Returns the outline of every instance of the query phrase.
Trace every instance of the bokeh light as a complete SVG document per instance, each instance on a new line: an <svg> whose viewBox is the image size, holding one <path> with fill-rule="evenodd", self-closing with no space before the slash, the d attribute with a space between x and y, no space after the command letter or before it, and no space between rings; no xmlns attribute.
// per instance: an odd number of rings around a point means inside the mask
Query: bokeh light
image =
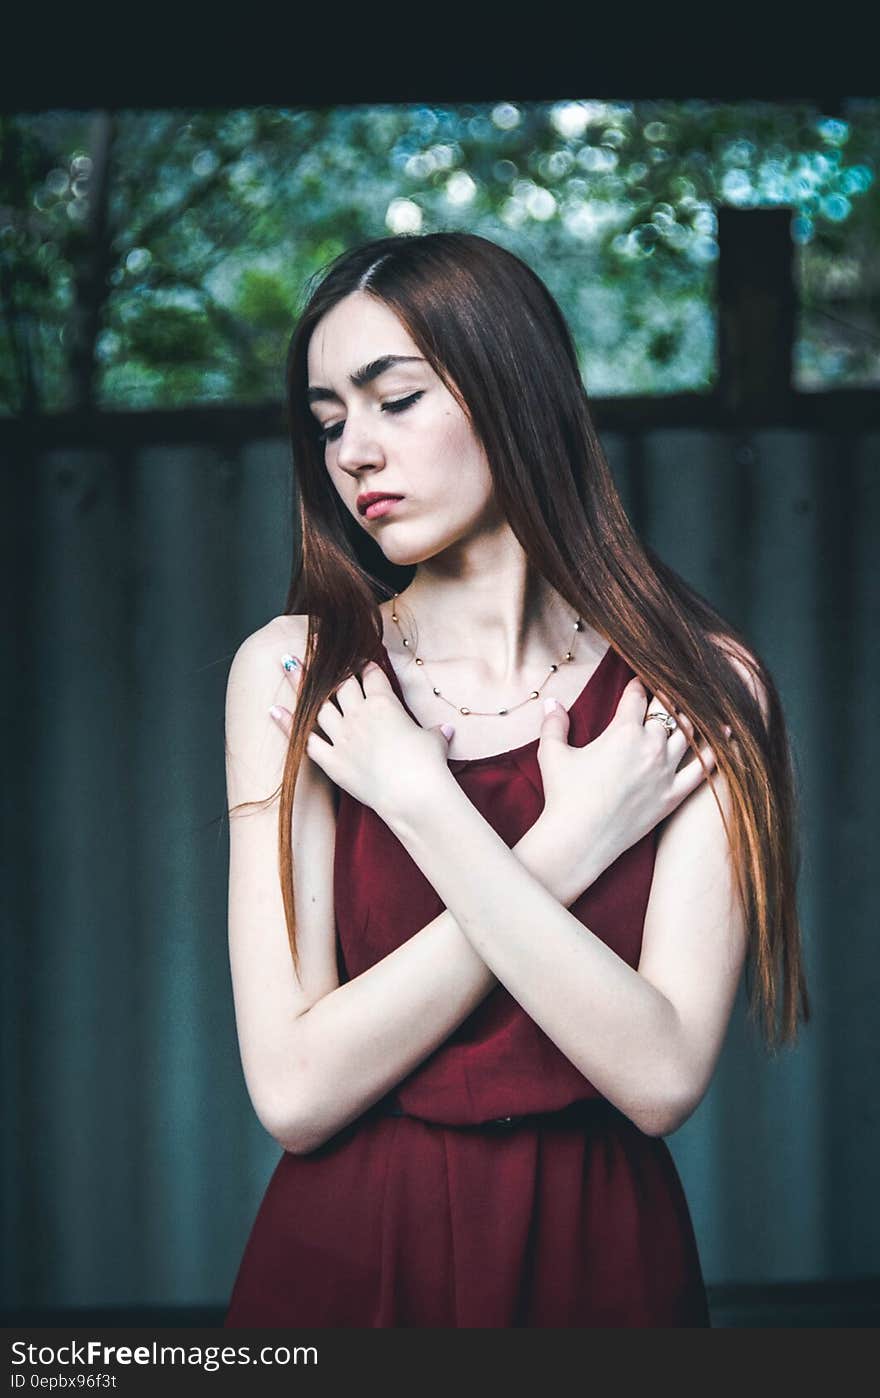
<svg viewBox="0 0 880 1398"><path fill-rule="evenodd" d="M880 382L880 318L873 293L880 212L875 176L880 152L880 100L848 99L831 114L812 104L592 100L569 96L557 101L367 106L320 111L266 108L183 112L49 113L0 118L7 141L19 144L19 192L3 206L0 239L12 289L7 331L0 329L0 411L15 412L23 382L37 383L42 411L72 408L84 375L71 376L71 357L92 365L96 405L145 407L216 401L265 401L275 395L286 344L307 280L347 245L383 234L463 228L494 239L526 259L547 283L571 323L591 392L606 395L707 391L714 384L719 207L790 209L795 278L801 306L795 382L803 388ZM85 294L101 297L95 314L82 315ZM93 133L105 121L107 162ZM95 343L79 343L87 325ZM104 268L97 284L88 266ZM104 240L90 265L95 239Z"/></svg>

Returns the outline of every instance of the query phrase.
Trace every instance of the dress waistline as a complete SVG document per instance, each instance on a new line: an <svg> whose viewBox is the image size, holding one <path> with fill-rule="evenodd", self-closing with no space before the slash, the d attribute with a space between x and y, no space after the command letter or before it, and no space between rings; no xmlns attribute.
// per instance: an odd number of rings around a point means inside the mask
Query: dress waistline
<svg viewBox="0 0 880 1398"><path fill-rule="evenodd" d="M578 1100L564 1108L551 1111L498 1117L475 1123L450 1123L433 1121L405 1111L392 1099L382 1099L367 1113L371 1115L398 1117L408 1116L427 1125L448 1127L455 1130L505 1132L524 1124L550 1126L576 1125L594 1120L600 1115L610 1113L618 1114L618 1109L603 1096Z"/></svg>

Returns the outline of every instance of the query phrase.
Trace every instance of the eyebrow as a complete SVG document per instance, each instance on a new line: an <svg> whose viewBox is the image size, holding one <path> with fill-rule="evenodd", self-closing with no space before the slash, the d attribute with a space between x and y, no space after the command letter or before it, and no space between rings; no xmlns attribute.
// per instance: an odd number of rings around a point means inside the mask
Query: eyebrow
<svg viewBox="0 0 880 1398"><path fill-rule="evenodd" d="M418 356L386 354L377 358L361 367L349 376L351 383L356 387L363 387L397 364L410 362L425 363L424 359ZM309 403L324 400L340 401L338 396L333 390L319 386L308 387L307 396Z"/></svg>

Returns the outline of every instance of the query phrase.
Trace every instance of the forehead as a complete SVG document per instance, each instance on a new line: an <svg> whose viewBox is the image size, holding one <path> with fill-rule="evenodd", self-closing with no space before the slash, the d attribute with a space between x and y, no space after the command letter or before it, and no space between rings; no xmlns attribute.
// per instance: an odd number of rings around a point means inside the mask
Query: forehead
<svg viewBox="0 0 880 1398"><path fill-rule="evenodd" d="M311 336L308 351L308 376L310 385L328 386L347 378L348 374L381 355L390 354L422 355L396 315L383 303L365 292L354 292L336 304L317 324Z"/></svg>

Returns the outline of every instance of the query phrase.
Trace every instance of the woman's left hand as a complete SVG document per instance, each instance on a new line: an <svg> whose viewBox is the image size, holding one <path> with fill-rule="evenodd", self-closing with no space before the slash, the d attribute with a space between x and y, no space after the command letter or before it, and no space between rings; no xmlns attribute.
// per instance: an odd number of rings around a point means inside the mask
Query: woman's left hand
<svg viewBox="0 0 880 1398"><path fill-rule="evenodd" d="M426 729L414 722L400 703L382 666L370 661L359 675L350 675L333 693L339 707L329 697L317 712L317 722L326 737L313 730L306 741L306 752L336 785L386 820L407 815L448 772L446 754L449 742L440 725ZM281 659L294 690L299 691L301 664L291 665L289 655ZM292 725L292 715L280 707L272 715L289 736Z"/></svg>
<svg viewBox="0 0 880 1398"><path fill-rule="evenodd" d="M546 801L539 821L554 835L554 844L570 852L569 864L576 869L580 849L590 868L594 848L605 856L602 869L661 823L717 768L714 751L705 741L698 750L702 761L689 759L681 766L695 736L692 721L669 704L660 693L652 698L639 678L634 674L619 696L615 713L602 731L584 746L571 746L568 741L570 715L562 707L545 716L538 747L538 761ZM665 713L677 719L671 736L658 723L647 721L650 713Z"/></svg>

